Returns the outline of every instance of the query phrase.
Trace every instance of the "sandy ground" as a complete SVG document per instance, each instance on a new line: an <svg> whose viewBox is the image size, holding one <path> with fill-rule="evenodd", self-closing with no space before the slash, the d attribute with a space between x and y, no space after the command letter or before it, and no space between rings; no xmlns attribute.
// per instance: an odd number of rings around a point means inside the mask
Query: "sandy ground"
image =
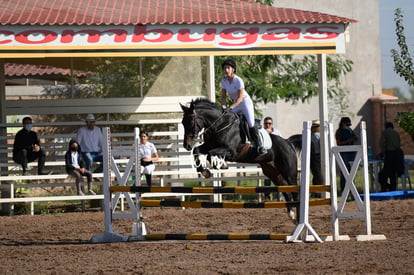
<svg viewBox="0 0 414 275"><path fill-rule="evenodd" d="M414 274L414 200L372 202L372 233L383 234L388 238L384 241L357 242L354 237L364 233L364 222L359 219L340 220L340 233L350 235L353 240L347 241L316 243L285 243L281 241L155 241L94 244L90 242L91 237L104 232L104 214L100 212L86 212L49 215L0 217L0 274L277 274ZM284 209L204 209L146 208L144 212L146 226L150 233L291 233L296 227L287 217ZM331 232L330 210L328 206L311 207L310 216L310 224L319 234ZM114 220L114 232L126 235L131 235L132 220Z"/></svg>

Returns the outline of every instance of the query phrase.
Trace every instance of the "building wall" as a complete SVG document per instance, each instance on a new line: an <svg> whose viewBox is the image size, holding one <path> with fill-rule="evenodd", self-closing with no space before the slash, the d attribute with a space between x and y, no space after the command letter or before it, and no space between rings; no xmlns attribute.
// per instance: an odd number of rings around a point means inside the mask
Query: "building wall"
<svg viewBox="0 0 414 275"><path fill-rule="evenodd" d="M388 121L394 123L394 129L400 134L401 142L401 147L406 155L414 156L414 142L409 134L399 127L398 123L394 121L397 117L399 112L405 112L414 113L414 102L405 103L391 102L386 102L382 104L383 112L384 116L382 121L384 122Z"/></svg>
<svg viewBox="0 0 414 275"><path fill-rule="evenodd" d="M353 61L353 70L345 76L343 83L345 87L349 92L348 102L349 108L343 113L350 117L358 135L359 132L359 122L362 120L366 121L367 125L368 144L371 144L373 139L372 128L371 104L368 100L371 96L381 94L381 61L379 37L379 5L377 0L309 0L305 1L301 0L276 0L274 6L314 11L355 19L358 23L350 24L349 29L349 41L346 46L346 53L344 57ZM282 101L274 105L269 105L263 111L265 115L269 115L273 117L277 126L281 131L284 137L301 132L303 121L308 120L318 119L319 115L318 98L314 98L310 103L293 105ZM342 114L338 112L329 112L329 122L333 124L335 129L337 127Z"/></svg>

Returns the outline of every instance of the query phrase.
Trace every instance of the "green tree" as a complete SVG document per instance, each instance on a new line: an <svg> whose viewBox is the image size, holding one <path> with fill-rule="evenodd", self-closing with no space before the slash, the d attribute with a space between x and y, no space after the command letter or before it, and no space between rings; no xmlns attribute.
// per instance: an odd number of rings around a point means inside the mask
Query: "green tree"
<svg viewBox="0 0 414 275"><path fill-rule="evenodd" d="M398 123L400 127L406 131L411 137L414 142L414 113L402 112L400 112L395 120Z"/></svg>
<svg viewBox="0 0 414 275"><path fill-rule="evenodd" d="M318 94L318 67L315 55L307 55L300 58L289 55L257 55L255 56L239 56L231 57L237 62L237 74L244 79L246 88L255 103L275 103L280 99L294 103L306 101ZM352 60L343 60L339 55L327 56L327 63L328 93L330 97L342 95L346 92L341 86L340 80L343 75L352 70ZM223 75L221 65L226 57L216 57L216 75ZM220 87L221 77L216 77L217 87Z"/></svg>
<svg viewBox="0 0 414 275"><path fill-rule="evenodd" d="M395 10L395 19L396 27L397 43L399 47L400 51L393 49L391 50L391 54L394 61L394 71L402 77L410 86L414 86L414 70L413 61L408 49L406 41L405 33L404 32L403 15L400 8Z"/></svg>

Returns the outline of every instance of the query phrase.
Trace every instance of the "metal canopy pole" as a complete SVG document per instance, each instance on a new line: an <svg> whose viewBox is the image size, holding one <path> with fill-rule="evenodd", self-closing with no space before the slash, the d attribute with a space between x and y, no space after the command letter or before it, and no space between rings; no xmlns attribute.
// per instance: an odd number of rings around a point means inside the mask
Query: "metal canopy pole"
<svg viewBox="0 0 414 275"><path fill-rule="evenodd" d="M321 123L321 131L320 135L321 149L321 170L324 176L325 184L329 184L328 180L330 176L329 167L329 148L328 139L329 123L327 99L327 91L326 54L317 54L318 70L318 76L319 98L319 119ZM329 196L329 192L325 195Z"/></svg>

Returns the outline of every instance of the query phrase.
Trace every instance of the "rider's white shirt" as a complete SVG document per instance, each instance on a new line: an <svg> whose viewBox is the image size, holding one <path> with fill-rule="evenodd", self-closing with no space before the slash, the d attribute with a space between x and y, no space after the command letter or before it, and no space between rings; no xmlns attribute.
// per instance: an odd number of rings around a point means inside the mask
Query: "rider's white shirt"
<svg viewBox="0 0 414 275"><path fill-rule="evenodd" d="M236 113L238 112L242 112L246 119L249 127L254 127L254 109L252 101L248 93L244 90L243 97L243 101L239 105L235 107L232 111ZM242 79L235 74L231 82L230 82L227 77L223 78L221 83L223 90L224 88L234 102L238 99L240 89L244 89L244 83Z"/></svg>

